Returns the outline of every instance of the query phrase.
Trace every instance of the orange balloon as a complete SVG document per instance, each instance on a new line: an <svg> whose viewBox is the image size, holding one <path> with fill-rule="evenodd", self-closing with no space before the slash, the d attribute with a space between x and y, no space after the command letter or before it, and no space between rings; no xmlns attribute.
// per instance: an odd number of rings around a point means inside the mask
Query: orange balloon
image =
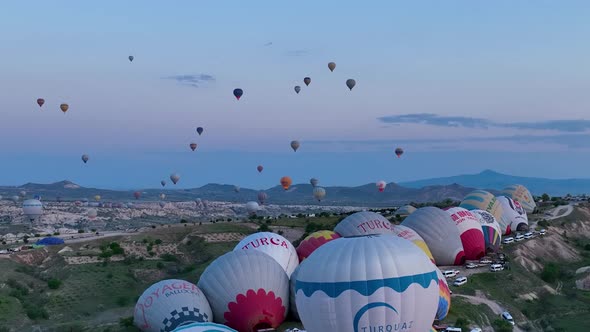
<svg viewBox="0 0 590 332"><path fill-rule="evenodd" d="M286 176L285 176L280 179L280 183L284 190L288 190L292 183L292 179L290 177Z"/></svg>

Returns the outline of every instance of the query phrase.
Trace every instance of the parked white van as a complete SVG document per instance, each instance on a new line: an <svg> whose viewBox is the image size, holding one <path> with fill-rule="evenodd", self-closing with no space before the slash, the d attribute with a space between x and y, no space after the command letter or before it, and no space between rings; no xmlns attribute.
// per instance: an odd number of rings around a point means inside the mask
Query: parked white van
<svg viewBox="0 0 590 332"><path fill-rule="evenodd" d="M455 286L460 286L466 283L467 283L467 278L465 277L460 277L456 279L453 284Z"/></svg>
<svg viewBox="0 0 590 332"><path fill-rule="evenodd" d="M524 238L526 239L529 239L533 237L533 233L532 232L528 232L524 234Z"/></svg>
<svg viewBox="0 0 590 332"><path fill-rule="evenodd" d="M513 243L514 242L514 238L512 237L508 237L504 239L503 242L505 244Z"/></svg>
<svg viewBox="0 0 590 332"><path fill-rule="evenodd" d="M517 234L515 238L515 241L522 241L524 238L525 237L521 234Z"/></svg>
<svg viewBox="0 0 590 332"><path fill-rule="evenodd" d="M447 278L451 278L456 276L460 272L457 270L446 270L441 273Z"/></svg>
<svg viewBox="0 0 590 332"><path fill-rule="evenodd" d="M500 264L491 264L490 267L490 271L493 272L501 271L505 268Z"/></svg>

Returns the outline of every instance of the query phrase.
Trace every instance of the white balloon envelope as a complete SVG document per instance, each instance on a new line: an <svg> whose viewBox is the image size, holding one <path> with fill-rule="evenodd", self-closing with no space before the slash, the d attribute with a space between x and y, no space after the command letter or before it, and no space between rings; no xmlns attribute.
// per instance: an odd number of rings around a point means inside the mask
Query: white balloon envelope
<svg viewBox="0 0 590 332"><path fill-rule="evenodd" d="M268 255L281 265L289 277L299 264L299 260L296 249L289 241L280 235L270 232L257 232L246 237L239 242L234 249L234 251L241 250L256 250Z"/></svg>
<svg viewBox="0 0 590 332"><path fill-rule="evenodd" d="M347 217L338 223L334 229L335 232L344 237L378 234L392 234L392 224L384 217L378 213L367 211L360 211L362 212L357 212Z"/></svg>
<svg viewBox="0 0 590 332"><path fill-rule="evenodd" d="M299 268L295 284L297 310L306 330L312 332L336 331L343 332L386 331L426 331L431 327L439 305L439 289L436 268L422 251L409 241L393 235L374 235L344 238L329 242L316 250Z"/></svg>

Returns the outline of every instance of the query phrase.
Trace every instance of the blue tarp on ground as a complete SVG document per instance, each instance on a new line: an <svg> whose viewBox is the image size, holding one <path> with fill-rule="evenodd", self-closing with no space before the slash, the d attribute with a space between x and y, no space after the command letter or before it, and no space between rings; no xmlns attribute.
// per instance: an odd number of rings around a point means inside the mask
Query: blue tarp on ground
<svg viewBox="0 0 590 332"><path fill-rule="evenodd" d="M55 245L64 244L64 240L60 238L54 237L46 237L36 242L37 245Z"/></svg>

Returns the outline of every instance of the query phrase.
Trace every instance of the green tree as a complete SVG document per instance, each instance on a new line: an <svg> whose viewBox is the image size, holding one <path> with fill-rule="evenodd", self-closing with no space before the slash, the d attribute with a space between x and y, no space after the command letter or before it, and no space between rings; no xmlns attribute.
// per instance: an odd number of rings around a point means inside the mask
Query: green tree
<svg viewBox="0 0 590 332"><path fill-rule="evenodd" d="M464 317L458 317L455 323L455 327L461 328L463 330L468 330L469 325L469 321Z"/></svg>
<svg viewBox="0 0 590 332"><path fill-rule="evenodd" d="M508 322L504 320L498 319L496 319L492 324L493 327L496 332L512 332L513 330L513 326Z"/></svg>
<svg viewBox="0 0 590 332"><path fill-rule="evenodd" d="M561 271L560 272L560 267L556 264L551 262L545 265L541 274L541 278L546 282L551 283L556 281L560 275Z"/></svg>
<svg viewBox="0 0 590 332"><path fill-rule="evenodd" d="M48 287L51 289L58 289L62 283L61 280L55 278L51 278L53 279L48 280Z"/></svg>
<svg viewBox="0 0 590 332"><path fill-rule="evenodd" d="M541 198L544 202L552 200L551 199L551 198L547 193L543 193L541 197Z"/></svg>
<svg viewBox="0 0 590 332"><path fill-rule="evenodd" d="M258 229L259 232L269 232L270 230L269 226L266 224L261 224Z"/></svg>

